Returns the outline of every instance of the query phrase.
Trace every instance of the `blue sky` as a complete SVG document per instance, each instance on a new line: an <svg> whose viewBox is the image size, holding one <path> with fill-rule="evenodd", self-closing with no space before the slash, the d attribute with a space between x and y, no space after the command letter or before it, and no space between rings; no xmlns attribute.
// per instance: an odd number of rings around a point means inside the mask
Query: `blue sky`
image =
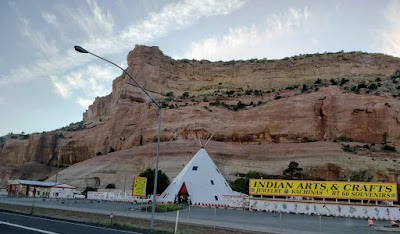
<svg viewBox="0 0 400 234"><path fill-rule="evenodd" d="M9 133L29 133L53 130L82 120L82 114L97 96L104 96L111 92L112 80L122 73L119 70L92 56L76 53L73 48L74 45L81 45L92 52L111 60L125 68L127 55L136 44L156 45L166 54L174 58L185 58L206 59L214 61L221 60L260 58L281 58L298 54L332 51L360 51L384 53L400 57L400 1L389 0L373 1L356 0L331 1L218 0L135 0L58 0L18 0L12 1L2 0L0 4L0 51L0 136Z"/></svg>

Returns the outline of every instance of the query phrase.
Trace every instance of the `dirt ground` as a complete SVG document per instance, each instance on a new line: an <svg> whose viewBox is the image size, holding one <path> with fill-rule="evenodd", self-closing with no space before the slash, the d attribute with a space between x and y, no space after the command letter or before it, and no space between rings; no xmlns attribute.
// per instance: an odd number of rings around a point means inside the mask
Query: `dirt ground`
<svg viewBox="0 0 400 234"><path fill-rule="evenodd" d="M150 229L150 220L137 218L114 216L113 223L112 225L108 215L72 211L56 209L51 209L39 207L34 207L32 214L32 207L7 204L1 204L0 211L8 211L38 216L60 219L82 223L86 223L108 227L113 226L118 229L123 229L137 231L145 233L174 233L174 223L172 222L156 220L154 230ZM178 233L186 234L186 233L190 234L215 233L223 234L244 233L249 233L242 230L232 230L220 228L214 228L197 225L179 224L178 229Z"/></svg>

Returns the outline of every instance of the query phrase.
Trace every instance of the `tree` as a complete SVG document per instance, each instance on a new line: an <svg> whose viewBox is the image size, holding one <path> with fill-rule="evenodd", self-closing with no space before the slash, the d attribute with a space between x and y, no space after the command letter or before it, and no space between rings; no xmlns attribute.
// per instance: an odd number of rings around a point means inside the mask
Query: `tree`
<svg viewBox="0 0 400 234"><path fill-rule="evenodd" d="M293 180L294 179L298 179L302 178L303 175L302 172L303 169L299 167L299 164L297 162L293 161L291 163L290 161L288 168L283 171L283 175L284 179L289 179Z"/></svg>
<svg viewBox="0 0 400 234"><path fill-rule="evenodd" d="M387 143L388 137L388 133L386 132L384 132L382 139L382 143L385 147L386 146L388 142Z"/></svg>
<svg viewBox="0 0 400 234"><path fill-rule="evenodd" d="M82 192L82 196L83 195L87 196L87 192L91 191L95 191L96 193L97 189L97 188L90 187L86 187L84 191Z"/></svg>
<svg viewBox="0 0 400 234"><path fill-rule="evenodd" d="M147 168L146 170L139 174L140 177L145 177L147 178L146 195L153 194L154 184L155 169ZM167 175L160 170L158 171L157 190L157 194L160 194L169 186L170 182L170 181Z"/></svg>
<svg viewBox="0 0 400 234"><path fill-rule="evenodd" d="M367 181L365 182L370 182L373 178L372 176L368 175L368 171L366 170L363 170L359 171L353 172L349 179L351 180L349 181L355 181L362 182Z"/></svg>
<svg viewBox="0 0 400 234"><path fill-rule="evenodd" d="M239 178L234 181L230 182L230 184L233 190L239 192L246 194L250 193L249 192L249 179L247 178Z"/></svg>
<svg viewBox="0 0 400 234"><path fill-rule="evenodd" d="M253 171L249 171L245 176L244 178L239 178L234 181L230 182L230 184L233 190L236 191L247 194L249 194L249 180L252 179L262 179L260 178L266 179L273 178L273 176L261 172Z"/></svg>
<svg viewBox="0 0 400 234"><path fill-rule="evenodd" d="M400 193L398 192L397 196L398 196L397 204L400 204ZM399 191L400 191L400 184L397 184L397 191ZM395 203L396 203L396 202L395 201Z"/></svg>

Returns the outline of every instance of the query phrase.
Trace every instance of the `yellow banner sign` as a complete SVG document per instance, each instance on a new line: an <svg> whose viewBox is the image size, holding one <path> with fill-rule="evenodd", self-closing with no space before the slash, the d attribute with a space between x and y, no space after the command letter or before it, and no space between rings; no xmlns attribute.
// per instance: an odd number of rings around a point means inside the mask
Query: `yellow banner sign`
<svg viewBox="0 0 400 234"><path fill-rule="evenodd" d="M144 197L146 196L146 192L147 178L145 177L136 177L135 176L134 181L132 188L132 195L135 196L140 196Z"/></svg>
<svg viewBox="0 0 400 234"><path fill-rule="evenodd" d="M317 181L280 180L250 179L249 186L249 193L252 195L277 196L296 196L309 197L330 198L345 199L368 200L374 200L397 201L397 184L393 183L378 183L356 182Z"/></svg>

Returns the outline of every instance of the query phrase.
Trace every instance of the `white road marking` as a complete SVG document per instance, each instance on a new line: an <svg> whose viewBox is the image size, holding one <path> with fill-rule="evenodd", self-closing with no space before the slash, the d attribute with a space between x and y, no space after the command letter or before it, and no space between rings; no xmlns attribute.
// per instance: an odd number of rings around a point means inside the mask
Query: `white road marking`
<svg viewBox="0 0 400 234"><path fill-rule="evenodd" d="M94 228L99 229L107 230L111 230L117 232L135 234L141 234L137 232L136 232L120 230L116 229L101 227L91 225L75 223L66 221L57 220L45 218L28 216L26 215L16 214L12 213L0 212L0 214L10 215L19 216L35 219L48 220L54 222L65 223L74 225L78 226L82 226Z"/></svg>
<svg viewBox="0 0 400 234"><path fill-rule="evenodd" d="M33 231L47 234L59 234L55 232L52 232L40 229L29 227L21 225L11 223L7 222L0 221L0 224L2 224L6 225L20 228Z"/></svg>

